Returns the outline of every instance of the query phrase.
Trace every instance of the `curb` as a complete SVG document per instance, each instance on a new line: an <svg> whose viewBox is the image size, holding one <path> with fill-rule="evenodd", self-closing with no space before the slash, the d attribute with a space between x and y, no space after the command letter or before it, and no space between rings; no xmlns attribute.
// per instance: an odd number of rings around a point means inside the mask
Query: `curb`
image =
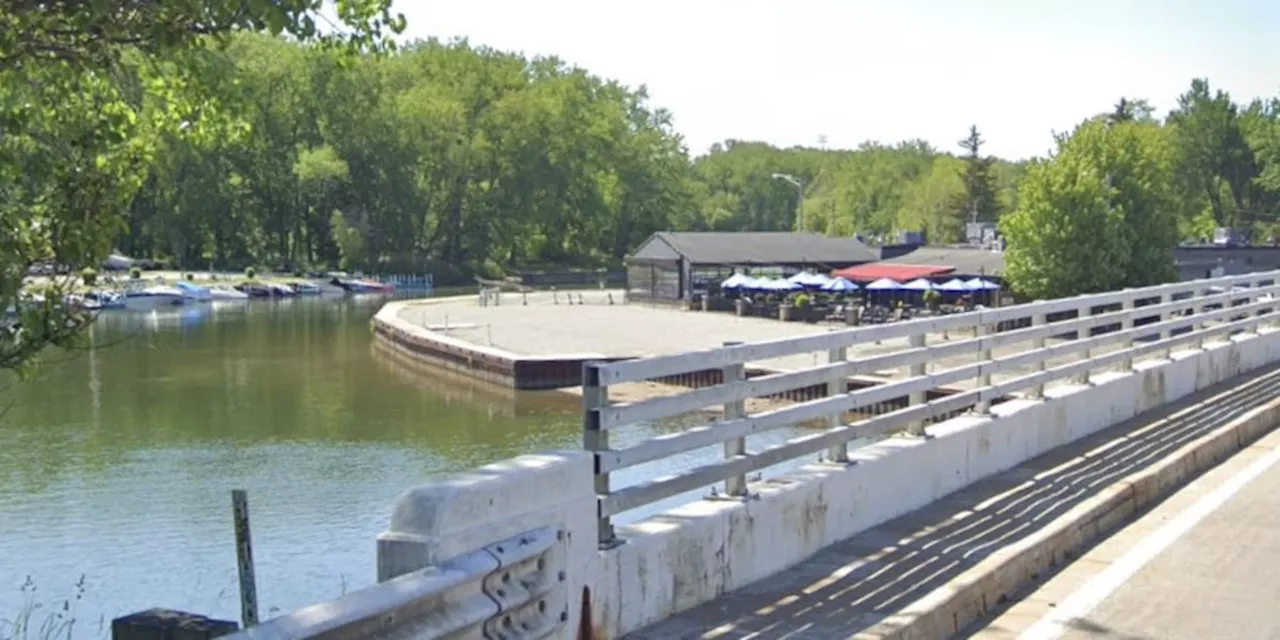
<svg viewBox="0 0 1280 640"><path fill-rule="evenodd" d="M1077 553L1117 529L1132 516L1161 501L1173 491L1235 454L1280 425L1280 397L1248 411L1231 422L1187 444L1165 459L1145 470L1126 477L1056 519L1043 529L1021 541L994 553L955 579L853 637L858 639L931 640L951 637L982 617L1024 586L1060 565L1071 562Z"/></svg>

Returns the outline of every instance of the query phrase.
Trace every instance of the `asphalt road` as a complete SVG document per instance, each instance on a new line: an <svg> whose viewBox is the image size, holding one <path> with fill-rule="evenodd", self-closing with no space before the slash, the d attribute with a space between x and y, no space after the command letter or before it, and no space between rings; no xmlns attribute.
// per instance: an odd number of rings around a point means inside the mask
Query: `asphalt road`
<svg viewBox="0 0 1280 640"><path fill-rule="evenodd" d="M1274 432L1200 478L1093 549L966 637L984 640L1114 639L1119 640L1243 640L1280 638L1280 432Z"/></svg>

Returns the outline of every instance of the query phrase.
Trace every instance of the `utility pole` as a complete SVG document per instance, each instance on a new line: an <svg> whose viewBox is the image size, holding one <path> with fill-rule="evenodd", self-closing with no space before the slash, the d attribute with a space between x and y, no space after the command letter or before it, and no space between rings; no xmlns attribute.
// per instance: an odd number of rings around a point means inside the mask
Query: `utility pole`
<svg viewBox="0 0 1280 640"><path fill-rule="evenodd" d="M772 178L784 181L793 185L797 191L797 208L796 215L797 227L799 231L805 231L803 212L804 186L802 181L795 177L787 174L773 173Z"/></svg>

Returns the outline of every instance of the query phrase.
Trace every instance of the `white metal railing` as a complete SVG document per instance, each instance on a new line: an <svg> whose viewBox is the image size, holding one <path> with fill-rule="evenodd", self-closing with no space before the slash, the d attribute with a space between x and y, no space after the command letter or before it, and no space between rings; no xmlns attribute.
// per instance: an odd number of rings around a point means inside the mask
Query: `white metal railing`
<svg viewBox="0 0 1280 640"><path fill-rule="evenodd" d="M848 462L848 442L902 430L922 436L925 423L969 408L984 413L992 403L1019 392L1035 397L1043 394L1046 383L1071 380L1085 382L1092 371L1109 367L1130 368L1136 358L1152 355L1167 357L1174 346L1202 346L1205 339L1256 329L1278 303L1280 271L1275 271L1138 288L874 326L838 330L825 334L727 346L693 352L607 363L589 363L583 368L584 448L595 453L600 543L613 540L612 516L679 494L723 482L730 497L746 495L746 474L798 457L826 451L832 462ZM723 442L724 459L620 489L610 487L610 473ZM723 407L723 420L616 449L609 446L609 431L633 423L661 420L715 406ZM667 396L616 404L609 402L609 386L719 370L719 383ZM827 364L750 379L744 375L747 363L813 352L826 352ZM827 427L756 452L747 452L746 437L812 420L824 420ZM747 415L745 400L824 386L826 397ZM849 377L893 368L905 369L906 377L847 392ZM909 342L903 349L865 357L848 357L851 346L904 338ZM846 423L846 413L906 398L906 407ZM928 401L928 391L970 381L976 386ZM968 331L975 337L927 344L929 334ZM973 361L930 373L926 370L940 359L967 357ZM1012 353L994 356L995 349L1025 345ZM1072 336L1076 338L1048 346L1048 340ZM1050 362L1065 357L1074 358L1062 365ZM993 376L1013 377L993 382ZM1052 316L1069 316L1050 322Z"/></svg>
<svg viewBox="0 0 1280 640"><path fill-rule="evenodd" d="M323 637L327 640L349 640L392 637L435 638L549 638L568 623L563 546L565 533L548 527L530 531L487 546L429 568L400 576L329 602L313 605L228 636L232 640L298 640Z"/></svg>

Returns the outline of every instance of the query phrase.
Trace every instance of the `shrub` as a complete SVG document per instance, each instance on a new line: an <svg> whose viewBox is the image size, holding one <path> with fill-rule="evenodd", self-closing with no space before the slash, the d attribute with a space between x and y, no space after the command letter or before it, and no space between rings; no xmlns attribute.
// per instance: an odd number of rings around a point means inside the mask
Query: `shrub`
<svg viewBox="0 0 1280 640"><path fill-rule="evenodd" d="M255 267L250 266L246 269L245 273L248 279L252 279L256 278L257 272Z"/></svg>
<svg viewBox="0 0 1280 640"><path fill-rule="evenodd" d="M810 298L807 294L801 293L796 296L794 300L793 305L798 308L805 308L809 306L810 302Z"/></svg>
<svg viewBox="0 0 1280 640"><path fill-rule="evenodd" d="M97 274L96 270L90 267L86 267L81 272L81 277L84 284L90 286L95 285L97 278Z"/></svg>
<svg viewBox="0 0 1280 640"><path fill-rule="evenodd" d="M936 311L940 304L942 297L940 293L935 290L930 289L924 293L923 299L928 308Z"/></svg>
<svg viewBox="0 0 1280 640"><path fill-rule="evenodd" d="M188 281L194 281L194 277L192 273L187 273L185 274L184 275L184 279Z"/></svg>
<svg viewBox="0 0 1280 640"><path fill-rule="evenodd" d="M130 269L130 279L140 279L142 272L138 267L134 267Z"/></svg>

